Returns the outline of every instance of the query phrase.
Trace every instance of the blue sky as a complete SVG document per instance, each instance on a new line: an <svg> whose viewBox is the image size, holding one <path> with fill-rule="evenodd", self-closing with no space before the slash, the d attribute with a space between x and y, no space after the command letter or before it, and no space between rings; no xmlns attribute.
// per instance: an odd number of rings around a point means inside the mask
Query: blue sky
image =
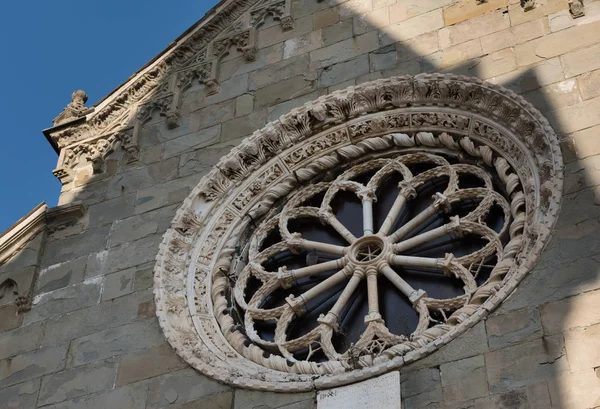
<svg viewBox="0 0 600 409"><path fill-rule="evenodd" d="M216 4L218 0L173 0L168 2L155 0L114 0L92 1L58 0L25 0L5 2L0 13L0 52L2 56L0 75L4 81L0 95L0 184L0 233L42 201L51 206L56 206L61 185L51 172L55 168L57 156L40 131L52 125L52 120L70 101L70 94L77 89L84 89L89 97L87 105L91 105L107 94L158 53Z"/></svg>

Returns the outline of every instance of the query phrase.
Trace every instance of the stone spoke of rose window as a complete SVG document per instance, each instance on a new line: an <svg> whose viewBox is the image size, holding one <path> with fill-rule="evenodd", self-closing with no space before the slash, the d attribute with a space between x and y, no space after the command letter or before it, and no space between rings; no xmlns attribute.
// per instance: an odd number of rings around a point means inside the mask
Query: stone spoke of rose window
<svg viewBox="0 0 600 409"><path fill-rule="evenodd" d="M345 307L358 287L364 276L361 272L355 272L350 278L348 282L332 308L328 312L326 315L319 318L319 322L326 324L336 330L340 316Z"/></svg>
<svg viewBox="0 0 600 409"><path fill-rule="evenodd" d="M389 265L385 264L380 267L380 272L401 292L409 299L411 303L415 303L421 298L427 294L422 289L417 290L415 289L403 279Z"/></svg>
<svg viewBox="0 0 600 409"><path fill-rule="evenodd" d="M342 268L347 264L347 260L344 258L337 259L325 262L316 264L301 268L290 270L285 269L284 267L280 268L280 272L281 271L287 272L291 279L295 280L317 274L332 270L336 270Z"/></svg>
<svg viewBox="0 0 600 409"><path fill-rule="evenodd" d="M434 195L435 199L433 203L402 226L389 236L389 240L393 242L397 242L424 223L433 216L438 214L441 211L446 212L450 211L450 204L446 196L439 192Z"/></svg>
<svg viewBox="0 0 600 409"><path fill-rule="evenodd" d="M399 216L403 210L408 200L416 197L416 192L414 188L409 184L405 182L400 182L398 186L399 192L383 223L379 230L379 234L387 235L390 231Z"/></svg>
<svg viewBox="0 0 600 409"><path fill-rule="evenodd" d="M398 253L405 252L417 246L431 242L442 237L451 235L452 234L460 234L460 220L458 216L454 216L450 218L450 222L444 225L422 233L393 245L394 252Z"/></svg>
<svg viewBox="0 0 600 409"><path fill-rule="evenodd" d="M364 194L362 201L363 231L363 235L368 235L373 234L373 199L369 194Z"/></svg>
<svg viewBox="0 0 600 409"><path fill-rule="evenodd" d="M321 211L320 214L321 219L326 223L327 223L339 233L341 237L343 237L348 243L352 243L356 241L356 237L341 223L331 211L329 208L325 211Z"/></svg>
<svg viewBox="0 0 600 409"><path fill-rule="evenodd" d="M347 266L308 290L297 296L291 295L286 298L286 301L297 315L303 315L306 304L312 300L350 277L352 274L351 268Z"/></svg>
<svg viewBox="0 0 600 409"><path fill-rule="evenodd" d="M367 280L368 302L368 313L365 318L365 322L368 323L374 321L381 321L381 315L379 309L379 300L377 284L377 278L378 272L376 268L369 268L366 273Z"/></svg>
<svg viewBox="0 0 600 409"><path fill-rule="evenodd" d="M294 250L304 250L309 251L316 250L321 252L330 254L343 256L345 254L346 248L341 246L336 245L312 240L302 239L298 237L295 237L289 241L290 247Z"/></svg>

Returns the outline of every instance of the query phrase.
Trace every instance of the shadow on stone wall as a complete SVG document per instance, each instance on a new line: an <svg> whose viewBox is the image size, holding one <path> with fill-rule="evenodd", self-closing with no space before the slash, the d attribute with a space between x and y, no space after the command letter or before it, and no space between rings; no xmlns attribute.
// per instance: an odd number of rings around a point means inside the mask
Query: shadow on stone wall
<svg viewBox="0 0 600 409"><path fill-rule="evenodd" d="M543 60L530 66L492 75L495 64L504 64L500 58L473 53L476 57L454 65L452 52L443 53L427 43L427 34L406 42L394 30L379 29L382 43L392 42L372 54L371 63L391 64L396 54L395 64L383 70L383 76L440 72L459 74L485 79L514 91L531 103L549 120L560 140L565 164L565 178L562 208L553 236L537 265L507 300L482 324L427 358L403 369L403 399L405 407L526 408L555 408L596 407L600 402L598 391L600 367L591 367L597 355L597 338L600 334L596 314L591 312L600 299L597 290L600 286L600 273L598 251L600 240L598 184L598 176L592 152L586 152L586 146L579 146L573 133L581 129L569 115L577 116L577 104L582 101L575 76L566 79L558 58ZM487 352L478 347L458 344L483 341L477 331L487 336ZM442 396L448 405L448 399L471 398L444 407L440 402ZM376 28L379 20L366 18L365 25ZM441 377L441 395L435 391L436 377ZM424 366L438 366L440 374L427 370ZM487 388L480 388L482 375L487 379ZM488 391L491 397L477 396L480 391ZM485 363L478 359L477 353L485 353ZM485 365L486 374L481 373L481 364ZM600 135L590 134L587 141ZM470 51L463 49L460 53L469 55Z"/></svg>
<svg viewBox="0 0 600 409"><path fill-rule="evenodd" d="M589 292L600 287L597 250L600 246L600 199L596 194L597 174L590 159L578 159L566 136L572 131L557 113L555 104L539 90L547 85L551 62L546 60L533 67L488 78L522 95L542 112L564 138L563 154L566 164L565 193L561 215L554 235L540 262L506 301L487 320L436 353L402 370L404 408L442 408L451 399L463 399L456 407L547 408L568 408L594 379L581 372L588 369L584 354L586 334L574 327L586 326L586 313L596 307L599 299ZM101 173L93 174L90 166L80 171L71 190L63 193L60 205L80 201L87 207L84 233L59 238L49 237L41 263L43 284L60 280L52 289L67 294L78 292L105 299L97 277L125 271L135 291L144 291L142 318L152 318L151 272L158 245L176 210L200 179L242 137L226 140L222 135L198 144L189 138L176 147L170 142L185 135L191 114L183 110L181 128L169 131L158 113L145 125L140 138L140 160L129 164L124 152L118 149L107 157ZM405 32L382 27L379 19L367 15L357 24L338 23L327 30L331 42L344 30L355 30L354 39L379 28L379 49L349 58L339 54L339 61L318 69L314 78L308 73L309 87L293 95L284 93L271 112L292 109L291 98L299 104L315 98L316 94L378 78L426 72L447 72L485 78L484 68L494 63L489 55L478 55L467 61L456 61L440 50L436 31L402 42ZM40 305L37 317L56 316L64 305L65 311L92 306L90 302L82 300L78 304ZM297 0L293 12L312 13L327 8L327 4L311 0ZM210 104L201 84L189 90L187 104L199 106ZM359 2L353 1L340 6L340 14L349 17L364 16ZM257 115L252 126L258 130L270 117ZM67 264L68 274L56 272L56 266ZM81 337L97 330L83 326ZM233 63L242 55L232 54L227 60ZM279 24L267 18L265 27ZM165 156L165 147L170 143L172 152Z"/></svg>

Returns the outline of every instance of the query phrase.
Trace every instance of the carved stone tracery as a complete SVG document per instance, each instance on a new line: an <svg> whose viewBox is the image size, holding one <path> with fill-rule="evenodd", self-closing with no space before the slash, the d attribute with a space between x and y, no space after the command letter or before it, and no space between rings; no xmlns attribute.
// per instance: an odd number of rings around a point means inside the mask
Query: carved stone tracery
<svg viewBox="0 0 600 409"><path fill-rule="evenodd" d="M250 240L247 264L237 277L233 291L237 304L244 312L246 334L251 341L267 350L278 348L281 356L294 364L282 367L291 372L331 374L370 366L409 352L442 334L444 330L429 327L433 320L430 311L453 311L467 303L469 298L491 293L500 280L495 277L506 274L517 249L522 245L523 193L513 181L515 175L500 172L499 176L512 203L494 191L491 176L482 168L464 164L451 164L442 156L426 153L406 153L394 157L373 159L350 168L332 182L312 184L303 188L285 204L281 212L258 226ZM410 301L419 315L419 324L409 336L395 334L386 326L379 309L386 302L378 296L377 284L379 280L388 281ZM368 313L364 318L367 328L353 347L345 351L338 351L333 342L334 332L340 332L339 320L351 297L364 280L368 287ZM392 266L432 269L461 280L466 294L447 299L432 298L422 289L412 287ZM449 235L478 235L488 243L474 252L458 257L451 254L438 258L404 255L407 251ZM305 314L312 301L344 281L343 290L330 310L318 319L320 324L306 335L292 340L287 338L288 327L299 317ZM351 191L361 198L363 208L362 237L354 236L332 212L331 204L337 193L343 190ZM429 206L397 229L393 229L394 223L407 205L418 197L417 191L441 176L448 176L448 184L442 193L438 192ZM385 178L397 172L403 176L395 202L378 231L373 221L373 206ZM286 252L312 251L333 255L332 260L290 270L284 265L277 271L268 270L264 264ZM344 246L304 238L289 227L291 221L300 219L309 225L311 219L330 226L347 241ZM309 276L323 274L329 271L337 272L300 294L290 295L282 306L273 308L261 307L281 288L290 288L292 284ZM446 224L407 239L410 234L420 228L427 219L439 212L451 214L453 207L475 199L480 200L479 205L464 216L451 216ZM322 349L327 359L323 364L297 359L297 351L314 349L316 345ZM489 284L478 286L475 279L484 262L492 257L498 260L490 275ZM276 325L274 342L259 336L254 323L275 319ZM502 209L504 220L496 232L483 221L494 205ZM458 179L467 174L480 178L484 187L461 189ZM233 347L249 359L256 358L235 337L225 335ZM277 228L282 241L262 250L265 240ZM254 277L262 282L250 300L246 300L247 287ZM427 163L435 167L415 176L407 166ZM505 167L505 160L489 155L487 166L499 168ZM324 192L320 207L302 206L306 201ZM280 370L274 357L258 360L261 365ZM367 184L354 181L357 176L376 171ZM430 138L435 145L433 134L419 133L416 139ZM393 134L386 138L391 141L397 136L403 138L407 136ZM505 235L508 242L504 247L500 241ZM378 343L377 353L373 353L373 343ZM444 324L456 316L449 314ZM351 359L352 355L359 357L356 362Z"/></svg>
<svg viewBox="0 0 600 409"><path fill-rule="evenodd" d="M154 286L159 321L169 341L184 360L205 374L234 385L265 390L298 391L350 383L392 370L426 355L445 344L476 323L505 298L534 265L547 242L559 210L562 185L562 161L557 138L546 120L526 101L506 89L467 77L432 74L379 80L330 94L295 110L263 128L228 154L197 186L177 214L159 249ZM401 174L396 201L388 215L390 220L423 195L422 189L441 177L448 182L436 192L429 207L394 228L391 220L380 227L372 224L373 206L378 196L377 187L392 173ZM353 345L338 351L330 339L339 332L339 311L359 284L368 286L369 304L365 330ZM374 289L378 280L387 280L411 302L419 317L417 328L406 334L391 333L378 309L384 302ZM463 282L464 294L442 300L408 284L393 266L424 266ZM464 235L478 236L486 245L463 255L448 254L437 257L412 257L407 250L448 233L460 241ZM314 329L298 337L289 337L288 326L304 315L307 305L333 286L345 283L333 307L316 321ZM331 201L341 191L355 192L363 206L363 237L353 234L332 214ZM336 230L347 243L343 245L309 240L291 228L290 220L313 219ZM285 252L306 254L306 267L270 269L264 263ZM293 285L299 278L334 271L317 285L298 292ZM416 232L426 217L436 214L449 216L440 228ZM484 222L493 206L500 208L504 223L496 230ZM274 339L265 339L255 326L259 322L274 324ZM292 291L282 304L267 309L267 301L280 291ZM458 217L454 212L457 204L476 201L477 205ZM460 181L468 173L481 181L479 187L464 187ZM422 162L432 169L415 173L408 169ZM483 267L491 270L482 283L475 280ZM374 174L369 181L360 182L355 178L367 171ZM277 230L280 240L264 242ZM320 194L321 204L307 205L312 199ZM336 257L318 262L323 252Z"/></svg>

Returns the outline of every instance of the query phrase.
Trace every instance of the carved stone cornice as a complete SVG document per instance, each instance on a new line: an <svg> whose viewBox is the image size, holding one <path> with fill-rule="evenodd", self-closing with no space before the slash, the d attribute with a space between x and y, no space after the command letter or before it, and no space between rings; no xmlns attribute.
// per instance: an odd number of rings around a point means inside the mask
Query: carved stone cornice
<svg viewBox="0 0 600 409"><path fill-rule="evenodd" d="M26 215L24 216L0 235L0 265L4 264L14 256L21 249L38 234L45 229L46 223L46 213L48 209L46 204L42 202Z"/></svg>
<svg viewBox="0 0 600 409"><path fill-rule="evenodd" d="M242 53L247 61L255 60L257 51L255 40L257 28L264 24L266 16L272 16L286 30L293 28L294 23L290 13L290 0L225 0L211 10L208 14L149 65L138 72L133 78L91 109L81 110L82 94L73 95L74 100L57 119L54 127L43 131L47 138L58 152L70 147L72 152L61 156L54 174L64 183L72 179L73 169L81 160L91 161L95 169L101 169L102 155L88 155L88 151L98 147L80 147L75 149L74 145L107 140L111 147L101 147L102 151L113 152L121 141L120 137L111 138L110 135L117 135L128 129L133 129L133 136L129 138L129 143L120 145L130 154L129 160L136 160L138 131L154 112L166 118L168 127L173 128L179 125L179 108L182 95L195 81L206 86L207 95L219 93L218 77L220 61L234 49ZM76 151L78 158L73 160L72 154Z"/></svg>
<svg viewBox="0 0 600 409"><path fill-rule="evenodd" d="M50 234L63 229L78 222L84 214L85 210L83 206L80 202L76 202L51 208L42 202L26 215L24 216L0 235L0 266L9 261L12 257L38 234L45 230Z"/></svg>
<svg viewBox="0 0 600 409"><path fill-rule="evenodd" d="M75 202L46 209L46 226L48 234L52 234L58 231L63 230L79 222L85 213L85 208L81 202Z"/></svg>

